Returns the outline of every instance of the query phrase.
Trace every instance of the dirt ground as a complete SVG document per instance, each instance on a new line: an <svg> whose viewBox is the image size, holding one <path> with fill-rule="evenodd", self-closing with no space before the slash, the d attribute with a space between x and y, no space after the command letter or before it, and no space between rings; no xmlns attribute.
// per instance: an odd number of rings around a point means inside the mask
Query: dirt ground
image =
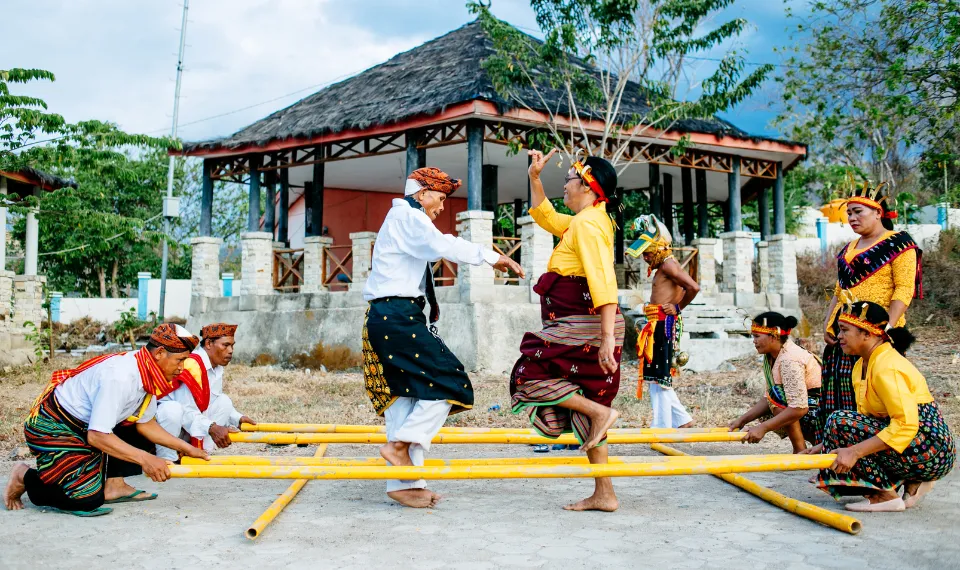
<svg viewBox="0 0 960 570"><path fill-rule="evenodd" d="M161 495L155 502L117 505L113 514L91 520L44 512L32 506L20 512L0 511L0 568L127 566L137 568L244 567L473 567L629 567L708 568L777 567L781 569L826 568L960 568L960 476L952 472L917 508L902 514L860 515L864 529L853 537L785 512L712 477L698 476L614 480L622 508L614 514L564 512L560 506L589 495L592 483L581 479L456 481L437 482L436 489L447 497L434 509L419 511L400 508L387 499L380 481L313 481L254 543L242 534L290 481L176 480L160 485L138 476L130 482ZM379 424L365 398L359 373L322 373L234 365L228 368L226 389L242 412L261 420ZM677 390L701 425L723 425L762 395L762 382L757 359L746 358L734 363L735 371L683 375ZM910 356L924 375L954 430L960 418L960 342L954 329L927 329ZM0 448L5 458L22 443L22 420L53 367L72 364L62 360L42 368L18 370L0 377ZM448 425L524 427L524 419L511 415L505 379L482 375L474 378L478 403L473 411L453 417ZM840 512L843 507L807 483L810 472L752 474L748 477L792 497ZM623 412L622 428L649 425L649 403L634 398L636 369L628 364L616 406ZM680 447L694 454L787 453L790 446L769 435L761 445L707 444ZM528 446L435 446L432 457L532 456ZM230 448L229 453L311 455L313 448L248 446ZM330 446L329 456L374 456L376 446ZM652 455L646 446L613 446L615 455ZM0 461L0 477L5 481L14 461Z"/></svg>

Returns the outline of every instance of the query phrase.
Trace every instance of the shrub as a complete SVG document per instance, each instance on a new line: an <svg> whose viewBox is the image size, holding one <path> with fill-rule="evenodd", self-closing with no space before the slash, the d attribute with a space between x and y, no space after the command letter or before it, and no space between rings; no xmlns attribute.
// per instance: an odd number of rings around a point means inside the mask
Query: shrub
<svg viewBox="0 0 960 570"><path fill-rule="evenodd" d="M302 353L292 357L291 361L296 367L306 369L320 369L322 365L329 371L336 371L359 367L362 362L362 355L343 345L327 347L320 341L309 353Z"/></svg>
<svg viewBox="0 0 960 570"><path fill-rule="evenodd" d="M261 353L254 358L251 362L251 366L259 367L262 366L268 366L277 364L277 359L271 355L267 353Z"/></svg>

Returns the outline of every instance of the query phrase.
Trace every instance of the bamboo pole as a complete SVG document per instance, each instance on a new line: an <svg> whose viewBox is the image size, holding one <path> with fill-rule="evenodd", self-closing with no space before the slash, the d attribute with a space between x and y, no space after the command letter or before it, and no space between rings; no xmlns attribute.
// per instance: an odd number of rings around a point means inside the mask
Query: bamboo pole
<svg viewBox="0 0 960 570"><path fill-rule="evenodd" d="M211 478L323 479L327 480L346 479L370 480L391 479L427 479L431 480L470 479L559 478L628 477L721 474L740 472L775 471L821 469L829 467L835 459L836 455L792 455L690 457L674 458L665 462L626 462L622 464L575 465L481 465L438 467L395 466L383 467L294 466L170 465L171 477Z"/></svg>
<svg viewBox="0 0 960 570"><path fill-rule="evenodd" d="M713 475L784 510L845 532L855 535L860 532L862 525L858 519L791 498L754 482L744 477L731 473ZM669 456L680 457L692 457L689 455L676 449L660 444L651 444L652 449Z"/></svg>
<svg viewBox="0 0 960 570"><path fill-rule="evenodd" d="M308 479L297 479L261 514L245 532L246 539L254 540L259 537L263 531L298 494L308 481ZM319 444L313 458L307 458L316 460L321 459L327 449L327 444Z"/></svg>
<svg viewBox="0 0 960 570"><path fill-rule="evenodd" d="M213 455L209 461L186 457L181 458L181 465L242 465L265 466L346 466L363 467L386 466L386 461L380 457L306 457L227 455ZM486 458L471 458L449 459L431 458L425 459L425 466L507 465L585 465L590 463L584 455L567 455L565 456L530 457L506 458L502 457ZM615 456L608 459L609 463L615 464L648 462L652 463L669 461L664 456L619 457Z"/></svg>
<svg viewBox="0 0 960 570"><path fill-rule="evenodd" d="M259 423L255 425L244 423L239 428L244 432L316 433L385 433L385 427L376 425L309 424L305 423ZM664 428L626 428L609 430L609 434L636 433L662 434L667 433L710 433L729 432L728 428L718 427L716 428L686 428L682 429ZM475 433L492 434L496 433L525 434L535 433L532 429L524 428L489 428L467 427L442 427L438 433Z"/></svg>
<svg viewBox="0 0 960 570"><path fill-rule="evenodd" d="M387 442L386 435L381 433L253 433L241 432L229 434L231 441L242 443L305 444L329 443L348 444L382 444ZM554 439L547 438L531 433L462 433L448 434L440 433L431 442L436 444L579 444L573 434L566 434ZM725 432L665 434L628 433L624 434L613 433L608 435L608 444L644 444L664 442L671 443L724 442L741 441L747 432Z"/></svg>

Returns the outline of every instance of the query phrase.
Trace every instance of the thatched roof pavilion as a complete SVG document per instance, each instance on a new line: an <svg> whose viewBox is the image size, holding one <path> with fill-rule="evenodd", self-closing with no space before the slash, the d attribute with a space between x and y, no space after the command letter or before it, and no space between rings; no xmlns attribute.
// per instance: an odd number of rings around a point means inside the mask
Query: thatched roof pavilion
<svg viewBox="0 0 960 570"><path fill-rule="evenodd" d="M323 213L336 205L324 199L324 189L393 194L401 192L406 172L429 162L466 181L454 197L466 198L465 208L491 210L498 204L527 200L526 157L507 156L505 143L512 137L522 137L547 123L543 109L527 110L499 96L481 65L494 48L477 20L343 81L327 87L224 138L185 144L182 154L205 158L205 198L201 233L209 236L214 178L249 184L251 196L258 196L263 185L270 196L279 191L279 212L266 211L266 227L276 227L278 241L290 242L289 204L304 201L306 235L319 235L323 226L335 222ZM686 224L674 232L689 241L705 234L709 203L720 203L724 208L726 230L741 230L740 204L774 188L773 227L763 215L760 229L764 236L783 232L782 174L807 156L804 143L754 136L721 119L682 121L669 132L657 133L635 143L640 163L627 168L619 180L625 191L649 191L653 210L672 220L672 209L662 208L661 203L682 204ZM564 171L550 168L543 176L548 193L560 195ZM638 89L624 103L624 114L642 113L647 109ZM693 148L679 158L668 151L683 134L689 135ZM249 230L260 228L260 212L251 212ZM379 220L365 229L376 231Z"/></svg>

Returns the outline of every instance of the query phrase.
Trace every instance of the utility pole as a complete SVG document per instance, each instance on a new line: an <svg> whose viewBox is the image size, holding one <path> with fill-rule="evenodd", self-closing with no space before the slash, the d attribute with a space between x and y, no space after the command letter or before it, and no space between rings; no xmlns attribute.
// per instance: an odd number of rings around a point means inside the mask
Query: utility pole
<svg viewBox="0 0 960 570"><path fill-rule="evenodd" d="M179 199L173 196L175 164L176 156L171 154L169 160L167 183L167 193L163 203L163 228L164 238L162 254L161 281L158 315L158 320L163 323L165 310L166 283L168 268L168 242L170 231L170 220L179 217ZM179 104L185 45L189 0L184 0L178 57L174 101L171 135L172 140L177 138Z"/></svg>

